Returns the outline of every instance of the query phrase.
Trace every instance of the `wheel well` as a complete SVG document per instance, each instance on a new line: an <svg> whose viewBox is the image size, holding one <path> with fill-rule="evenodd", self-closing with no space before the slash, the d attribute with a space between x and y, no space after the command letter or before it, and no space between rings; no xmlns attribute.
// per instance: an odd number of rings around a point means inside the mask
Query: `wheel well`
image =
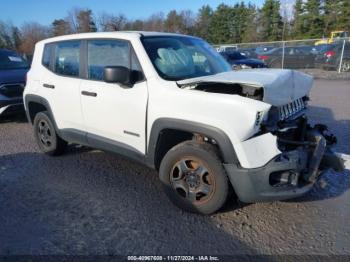
<svg viewBox="0 0 350 262"><path fill-rule="evenodd" d="M166 153L173 147L185 141L190 140L195 140L199 142L205 143L206 142L213 144L216 146L218 146L214 140L202 134L201 134L185 131L173 129L165 129L160 132L157 142L155 153L155 158L154 158L156 170L158 170L161 162ZM222 159L220 154L219 157Z"/></svg>
<svg viewBox="0 0 350 262"><path fill-rule="evenodd" d="M31 123L33 123L35 117L37 113L45 111L47 111L47 109L43 104L35 102L29 102L28 105L28 110Z"/></svg>

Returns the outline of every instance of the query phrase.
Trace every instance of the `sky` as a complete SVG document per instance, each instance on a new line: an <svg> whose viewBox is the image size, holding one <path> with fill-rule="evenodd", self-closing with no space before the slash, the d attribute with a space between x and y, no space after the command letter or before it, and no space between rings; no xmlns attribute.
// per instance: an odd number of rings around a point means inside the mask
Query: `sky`
<svg viewBox="0 0 350 262"><path fill-rule="evenodd" d="M0 20L13 22L12 23L17 26L21 26L24 22L37 22L44 25L50 25L54 19L64 18L67 16L67 12L73 8L88 8L93 10L94 14L98 15L104 12L115 14L123 13L128 19L143 19L147 18L152 14L162 12L166 14L169 11L173 9L180 10L189 9L195 12L203 5L208 4L214 9L221 3L232 5L241 1L239 0L208 0L204 1L198 0L117 0L5 0L1 5ZM251 0L250 2L260 7L264 1L264 0ZM250 1L243 1L248 3Z"/></svg>

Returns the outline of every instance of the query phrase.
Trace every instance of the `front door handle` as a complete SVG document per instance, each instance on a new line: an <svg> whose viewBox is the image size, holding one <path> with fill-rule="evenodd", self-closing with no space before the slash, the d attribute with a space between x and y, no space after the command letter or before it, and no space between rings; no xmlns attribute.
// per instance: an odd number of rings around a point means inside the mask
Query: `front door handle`
<svg viewBox="0 0 350 262"><path fill-rule="evenodd" d="M56 87L53 85L44 83L43 86L43 87L53 89Z"/></svg>
<svg viewBox="0 0 350 262"><path fill-rule="evenodd" d="M98 94L94 92L82 91L81 94L87 96L96 97L97 95Z"/></svg>

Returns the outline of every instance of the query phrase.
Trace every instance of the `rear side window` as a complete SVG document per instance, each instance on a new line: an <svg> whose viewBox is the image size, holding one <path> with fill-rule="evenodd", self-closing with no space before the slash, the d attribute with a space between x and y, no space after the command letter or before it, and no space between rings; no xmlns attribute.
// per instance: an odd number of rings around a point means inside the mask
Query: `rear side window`
<svg viewBox="0 0 350 262"><path fill-rule="evenodd" d="M48 44L47 43L44 47L43 55L42 58L42 62L43 66L47 67L45 68L50 68L51 55L52 45Z"/></svg>
<svg viewBox="0 0 350 262"><path fill-rule="evenodd" d="M58 74L67 76L71 76L78 77L79 75L79 71L80 49L80 41L67 41L65 42L60 42L55 44L55 57L54 61L55 69L54 71Z"/></svg>
<svg viewBox="0 0 350 262"><path fill-rule="evenodd" d="M92 80L103 80L103 75L104 67L109 66L123 66L129 68L130 66L130 48L129 43L125 41L115 40L92 40L88 42L88 57L87 61L88 67L88 78Z"/></svg>

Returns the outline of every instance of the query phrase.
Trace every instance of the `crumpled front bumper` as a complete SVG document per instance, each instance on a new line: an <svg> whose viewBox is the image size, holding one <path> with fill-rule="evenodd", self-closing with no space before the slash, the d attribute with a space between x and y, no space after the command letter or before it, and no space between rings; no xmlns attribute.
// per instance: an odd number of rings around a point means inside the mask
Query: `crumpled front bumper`
<svg viewBox="0 0 350 262"><path fill-rule="evenodd" d="M223 164L228 175L236 194L241 201L248 203L278 200L282 200L299 197L311 190L314 184L323 172L331 167L338 172L344 170L344 161L333 152L327 144L327 137L317 130L313 130L308 133L308 140L294 150L283 152L279 155L275 157L262 167L250 169L242 168L234 164Z"/></svg>

